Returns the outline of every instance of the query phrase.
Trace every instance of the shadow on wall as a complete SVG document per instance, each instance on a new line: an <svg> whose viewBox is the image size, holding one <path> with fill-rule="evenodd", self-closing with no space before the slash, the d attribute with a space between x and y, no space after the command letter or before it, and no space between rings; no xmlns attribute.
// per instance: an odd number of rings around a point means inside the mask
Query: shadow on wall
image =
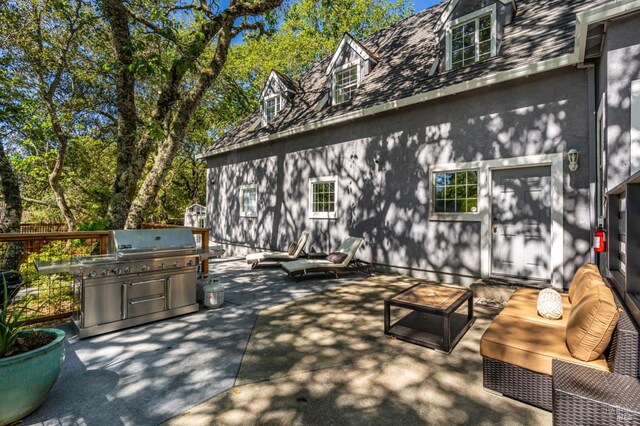
<svg viewBox="0 0 640 426"><path fill-rule="evenodd" d="M630 162L630 144L631 140L630 127L631 85L632 80L640 79L640 46L629 47L625 46L607 52L607 63L606 124L607 129L606 142L606 148L607 154L605 174L607 178L606 187L612 189L631 175Z"/></svg>
<svg viewBox="0 0 640 426"><path fill-rule="evenodd" d="M577 70L565 71L543 76L531 77L517 86L503 84L431 103L427 106L403 109L401 113L380 115L374 119L335 127L213 158L209 164L216 183L209 185L208 206L214 239L223 243L259 248L283 249L305 229L311 232L310 250L329 251L339 245L343 237L349 234L364 237L365 241L357 256L376 263L403 267L434 273L433 278L451 282L457 276L480 277L480 222L429 221L430 186L429 169L431 165L563 152L574 147L584 152L588 151L586 72ZM589 260L589 168L585 166L564 176L564 222L565 282L572 276L576 266ZM313 220L308 218L309 177L338 175L338 217L334 220ZM249 183L258 183L259 214L255 219L240 218L238 187Z"/></svg>

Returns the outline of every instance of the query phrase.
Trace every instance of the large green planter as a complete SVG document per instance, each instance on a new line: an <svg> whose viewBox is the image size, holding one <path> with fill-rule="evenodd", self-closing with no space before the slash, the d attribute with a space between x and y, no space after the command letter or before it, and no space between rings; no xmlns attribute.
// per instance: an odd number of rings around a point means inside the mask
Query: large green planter
<svg viewBox="0 0 640 426"><path fill-rule="evenodd" d="M37 409L44 401L59 376L65 355L64 348L65 333L57 329L39 329L38 331L54 334L56 336L55 340L48 344L35 350L21 354L0 359L0 425L5 425L20 419Z"/></svg>

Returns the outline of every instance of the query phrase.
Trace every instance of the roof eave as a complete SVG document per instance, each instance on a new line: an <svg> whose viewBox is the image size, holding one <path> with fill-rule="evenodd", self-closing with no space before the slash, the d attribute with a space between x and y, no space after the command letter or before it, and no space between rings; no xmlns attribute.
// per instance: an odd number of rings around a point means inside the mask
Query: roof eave
<svg viewBox="0 0 640 426"><path fill-rule="evenodd" d="M252 139L198 155L197 158L202 159L219 155L232 151L271 141L304 133L321 128L327 127L387 112L480 88L561 68L577 64L575 53L570 53L535 64L530 64L495 73L431 91L414 95L394 101L388 102L315 122L309 123L290 129Z"/></svg>

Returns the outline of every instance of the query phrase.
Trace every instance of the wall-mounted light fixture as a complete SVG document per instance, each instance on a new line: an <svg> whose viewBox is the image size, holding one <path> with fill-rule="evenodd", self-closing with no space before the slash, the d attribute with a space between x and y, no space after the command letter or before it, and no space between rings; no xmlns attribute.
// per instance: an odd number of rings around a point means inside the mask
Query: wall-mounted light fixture
<svg viewBox="0 0 640 426"><path fill-rule="evenodd" d="M380 164L382 160L382 157L380 151L376 152L374 159L374 161L376 164Z"/></svg>
<svg viewBox="0 0 640 426"><path fill-rule="evenodd" d="M578 162L579 152L575 149L570 149L567 154L569 163L569 170L573 172L577 170L578 168Z"/></svg>

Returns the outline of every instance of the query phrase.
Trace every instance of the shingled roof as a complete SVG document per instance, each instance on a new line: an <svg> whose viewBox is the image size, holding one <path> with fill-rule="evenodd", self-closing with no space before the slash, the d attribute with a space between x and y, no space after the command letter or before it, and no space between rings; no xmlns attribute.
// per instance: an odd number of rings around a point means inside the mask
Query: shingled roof
<svg viewBox="0 0 640 426"><path fill-rule="evenodd" d="M379 63L366 77L355 92L350 102L333 106L327 105L319 110L315 107L326 93L326 78L325 71L331 59L332 54L314 64L309 71L296 80L298 92L294 98L288 102L270 125L258 128L252 125L260 116L260 110L251 114L224 135L205 151L203 157L214 155L219 151L228 151L238 145L274 134L377 105L441 89L448 86L569 54L574 51L576 12L607 2L603 0L519 0L517 4L517 14L510 25L505 27L501 47L496 56L463 68L428 75L436 59L444 57L434 31L439 17L447 5L445 1L394 24L361 41L362 45L375 54Z"/></svg>

